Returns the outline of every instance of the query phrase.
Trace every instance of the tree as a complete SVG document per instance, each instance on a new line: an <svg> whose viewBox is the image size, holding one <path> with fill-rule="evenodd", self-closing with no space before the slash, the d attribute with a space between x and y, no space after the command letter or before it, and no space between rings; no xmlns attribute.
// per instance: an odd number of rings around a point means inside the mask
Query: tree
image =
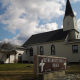
<svg viewBox="0 0 80 80"><path fill-rule="evenodd" d="M0 42L0 51L2 51L3 49L4 53L3 55L0 59L1 60L2 60L6 52L6 51L16 49L9 43L11 42L5 43L7 42Z"/></svg>

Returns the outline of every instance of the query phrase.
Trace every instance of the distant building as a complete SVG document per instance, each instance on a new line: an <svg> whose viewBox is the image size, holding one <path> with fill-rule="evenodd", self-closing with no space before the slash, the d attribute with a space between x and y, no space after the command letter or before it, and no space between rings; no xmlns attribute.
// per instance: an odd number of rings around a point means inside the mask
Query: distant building
<svg viewBox="0 0 80 80"><path fill-rule="evenodd" d="M17 45L7 44L2 44L4 45L0 46L0 61L1 61L5 63L17 63L19 61L25 60L22 58L25 58L25 54L24 53L26 49L23 47Z"/></svg>
<svg viewBox="0 0 80 80"><path fill-rule="evenodd" d="M77 24L76 18L74 14L70 3L69 0L67 0L66 8L65 13L65 15L63 21L63 29L61 29L53 31L42 33L34 35L33 35L22 45L26 48L28 48L27 53L26 60L31 61L33 61L33 55L46 55L51 56L66 57L69 63L70 62L79 62L80 60L80 42L78 29Z"/></svg>

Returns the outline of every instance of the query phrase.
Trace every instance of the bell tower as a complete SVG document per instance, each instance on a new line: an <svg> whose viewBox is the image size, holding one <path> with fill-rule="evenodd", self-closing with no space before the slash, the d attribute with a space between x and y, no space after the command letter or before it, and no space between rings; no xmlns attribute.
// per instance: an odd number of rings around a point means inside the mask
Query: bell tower
<svg viewBox="0 0 80 80"><path fill-rule="evenodd" d="M65 15L63 21L63 31L71 30L70 31L68 35L68 39L71 40L75 39L79 39L79 34L78 30L76 17L73 12L71 5L69 0L67 0L66 6Z"/></svg>

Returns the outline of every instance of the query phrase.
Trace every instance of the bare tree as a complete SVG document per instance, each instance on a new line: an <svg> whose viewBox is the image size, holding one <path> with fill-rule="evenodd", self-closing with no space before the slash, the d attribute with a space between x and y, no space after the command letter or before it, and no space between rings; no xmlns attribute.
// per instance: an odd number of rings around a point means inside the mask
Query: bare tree
<svg viewBox="0 0 80 80"><path fill-rule="evenodd" d="M7 42L0 42L0 51L4 50L4 54L3 55L0 59L1 60L2 60L7 50L9 50L13 48L10 43L11 42L5 43Z"/></svg>

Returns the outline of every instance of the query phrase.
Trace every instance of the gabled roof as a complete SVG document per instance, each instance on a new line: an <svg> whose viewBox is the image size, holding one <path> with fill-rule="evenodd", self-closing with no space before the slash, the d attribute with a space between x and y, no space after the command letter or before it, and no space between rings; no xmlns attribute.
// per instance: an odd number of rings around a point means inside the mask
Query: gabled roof
<svg viewBox="0 0 80 80"><path fill-rule="evenodd" d="M67 0L66 7L65 14L64 18L69 15L73 17L74 15L71 5L69 0Z"/></svg>
<svg viewBox="0 0 80 80"><path fill-rule="evenodd" d="M34 35L33 35L22 45L25 46L32 44L40 43L47 42L60 40L64 40L66 37L69 31L63 31L63 29L59 29L59 30L52 31L38 34Z"/></svg>

